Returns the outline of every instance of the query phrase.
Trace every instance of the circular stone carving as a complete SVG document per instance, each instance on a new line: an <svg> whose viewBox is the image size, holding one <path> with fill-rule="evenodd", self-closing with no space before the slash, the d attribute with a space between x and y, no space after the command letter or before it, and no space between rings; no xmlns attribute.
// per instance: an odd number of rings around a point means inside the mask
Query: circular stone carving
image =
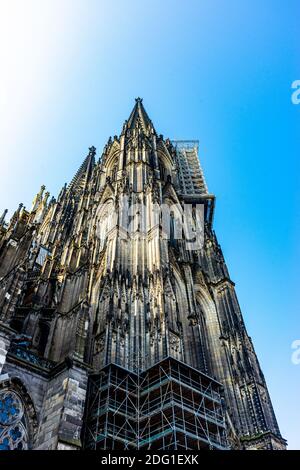
<svg viewBox="0 0 300 470"><path fill-rule="evenodd" d="M0 391L0 450L24 450L28 448L28 437L25 425L24 409L21 398L14 391L8 390Z"/></svg>
<svg viewBox="0 0 300 470"><path fill-rule="evenodd" d="M14 424L22 418L24 412L22 403L20 399L14 392L10 391L4 391L0 393L0 424L6 426Z"/></svg>

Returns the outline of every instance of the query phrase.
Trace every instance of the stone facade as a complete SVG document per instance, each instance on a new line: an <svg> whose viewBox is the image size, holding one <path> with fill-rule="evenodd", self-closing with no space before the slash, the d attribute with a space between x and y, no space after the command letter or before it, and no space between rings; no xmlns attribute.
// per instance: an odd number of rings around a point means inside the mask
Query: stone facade
<svg viewBox="0 0 300 470"><path fill-rule="evenodd" d="M50 199L44 185L34 198L31 211L20 205L9 221L5 223L5 213L0 219L0 322L0 391L15 393L2 405L19 408L19 427L26 430L25 446L38 449L80 449L89 373L98 373L111 362L131 371L137 362L143 370L170 356L219 381L224 387L225 416L228 440L232 448L285 448L285 443L280 434L263 374L244 324L234 287L213 227L214 197L208 191L200 165L195 142L172 142L157 134L143 106L141 99L137 99L134 108L119 137L110 138L99 161L95 160L96 148L92 147L70 184L63 187L57 199ZM189 205L193 218L198 206L203 209L203 242L196 244L193 233L182 238L175 236L185 205ZM156 206L169 208L170 224L166 234L160 217L156 216ZM131 229L130 234L125 230L121 218L127 204L129 208ZM6 432L12 424L8 421L0 424L0 446L2 429ZM6 440L5 445L13 447L15 442ZM16 447L22 441L19 432Z"/></svg>

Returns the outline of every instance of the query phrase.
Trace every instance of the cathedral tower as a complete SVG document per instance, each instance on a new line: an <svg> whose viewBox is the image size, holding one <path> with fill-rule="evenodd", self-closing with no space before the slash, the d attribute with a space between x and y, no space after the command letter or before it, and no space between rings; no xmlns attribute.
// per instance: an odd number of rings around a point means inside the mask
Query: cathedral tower
<svg viewBox="0 0 300 470"><path fill-rule="evenodd" d="M30 211L20 205L7 224L3 213L0 222L0 448L69 449L76 448L99 449L229 449L283 449L285 444L278 427L264 377L245 327L232 281L213 227L215 197L208 191L199 161L197 142L170 141L157 133L143 106L142 99L137 98L135 105L119 136L109 139L100 159L96 161L96 149L92 146L70 184L63 187L57 199L50 199L43 185L35 197Z"/></svg>

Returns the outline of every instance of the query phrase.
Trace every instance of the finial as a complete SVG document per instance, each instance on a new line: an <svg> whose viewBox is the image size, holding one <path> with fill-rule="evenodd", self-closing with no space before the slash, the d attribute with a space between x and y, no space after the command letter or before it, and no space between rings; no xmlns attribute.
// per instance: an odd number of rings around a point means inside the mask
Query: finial
<svg viewBox="0 0 300 470"><path fill-rule="evenodd" d="M1 217L0 218L0 225L3 225L4 224L6 215L8 211L8 209L5 209Z"/></svg>
<svg viewBox="0 0 300 470"><path fill-rule="evenodd" d="M89 147L89 156L95 156L96 152L96 148L94 146L90 146L92 147Z"/></svg>
<svg viewBox="0 0 300 470"><path fill-rule="evenodd" d="M136 100L135 101L138 103L142 103L143 99L143 98L138 97L134 99Z"/></svg>
<svg viewBox="0 0 300 470"><path fill-rule="evenodd" d="M43 202L46 203L47 203L47 201L50 195L50 192L47 191L44 196Z"/></svg>
<svg viewBox="0 0 300 470"><path fill-rule="evenodd" d="M122 132L122 133L126 133L125 132L127 128L128 120L125 120L123 125Z"/></svg>

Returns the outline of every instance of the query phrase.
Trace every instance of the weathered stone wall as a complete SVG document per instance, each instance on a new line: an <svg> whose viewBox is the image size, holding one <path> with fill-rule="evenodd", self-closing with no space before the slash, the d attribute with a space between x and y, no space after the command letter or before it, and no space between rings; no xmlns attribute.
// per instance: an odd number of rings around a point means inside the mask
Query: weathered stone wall
<svg viewBox="0 0 300 470"><path fill-rule="evenodd" d="M80 438L83 419L85 401L87 384L87 372L86 368L78 363L76 364L69 362L62 364L49 373L42 371L38 372L36 368L28 364L21 363L15 358L8 357L2 372L7 377L11 379L18 379L24 386L31 400L36 413L38 425L34 436L30 436L32 441L31 444L32 448L41 450L52 449L79 449L81 446Z"/></svg>
<svg viewBox="0 0 300 470"><path fill-rule="evenodd" d="M8 357L7 361L3 369L3 373L7 373L10 378L17 378L22 382L26 389L32 401L38 418L39 418L43 406L44 396L47 389L48 384L48 380L45 376L37 372L31 367L24 367L24 363L22 363L14 359L15 358Z"/></svg>
<svg viewBox="0 0 300 470"><path fill-rule="evenodd" d="M80 448L81 444L80 439L81 430L83 419L87 382L87 375L86 370L77 365L73 365L73 367L65 369L53 377L49 382L45 395L36 446L37 449L63 449L68 448L73 449Z"/></svg>

